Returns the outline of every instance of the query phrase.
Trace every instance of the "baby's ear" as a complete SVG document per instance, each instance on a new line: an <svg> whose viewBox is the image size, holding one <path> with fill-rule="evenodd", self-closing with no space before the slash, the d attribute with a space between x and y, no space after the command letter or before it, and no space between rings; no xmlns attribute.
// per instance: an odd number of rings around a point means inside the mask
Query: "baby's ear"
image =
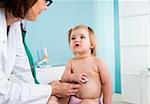
<svg viewBox="0 0 150 104"><path fill-rule="evenodd" d="M93 49L94 48L93 44L91 44L90 49Z"/></svg>

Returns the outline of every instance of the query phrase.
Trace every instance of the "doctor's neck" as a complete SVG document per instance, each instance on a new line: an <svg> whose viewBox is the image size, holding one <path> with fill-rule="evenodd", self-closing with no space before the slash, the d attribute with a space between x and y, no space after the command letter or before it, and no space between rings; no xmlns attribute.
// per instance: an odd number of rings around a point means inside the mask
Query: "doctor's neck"
<svg viewBox="0 0 150 104"><path fill-rule="evenodd" d="M11 13L6 12L6 18L7 26L9 26L18 21L22 19L18 18L17 18L10 14Z"/></svg>

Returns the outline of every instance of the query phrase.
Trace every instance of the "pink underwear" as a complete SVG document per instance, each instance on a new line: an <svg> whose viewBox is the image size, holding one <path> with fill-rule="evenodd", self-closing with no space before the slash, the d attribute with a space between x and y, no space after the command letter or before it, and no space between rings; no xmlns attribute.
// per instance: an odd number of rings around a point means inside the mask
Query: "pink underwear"
<svg viewBox="0 0 150 104"><path fill-rule="evenodd" d="M70 104L80 104L81 101L82 100L74 96L71 96L69 103ZM103 104L101 102L101 97L99 100L99 104Z"/></svg>
<svg viewBox="0 0 150 104"><path fill-rule="evenodd" d="M81 101L82 100L74 96L71 96L69 103L70 104L80 104Z"/></svg>

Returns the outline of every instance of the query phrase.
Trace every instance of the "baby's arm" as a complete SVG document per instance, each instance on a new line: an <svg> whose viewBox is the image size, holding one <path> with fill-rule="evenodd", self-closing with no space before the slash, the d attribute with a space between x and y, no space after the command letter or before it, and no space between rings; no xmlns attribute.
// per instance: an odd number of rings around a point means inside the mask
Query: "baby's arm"
<svg viewBox="0 0 150 104"><path fill-rule="evenodd" d="M70 59L66 65L65 70L61 78L61 81L68 82L73 82L72 75L73 77L71 66L72 63Z"/></svg>
<svg viewBox="0 0 150 104"><path fill-rule="evenodd" d="M112 85L111 78L108 71L107 65L105 63L98 59L97 62L99 73L102 85L103 100L103 104L112 104Z"/></svg>

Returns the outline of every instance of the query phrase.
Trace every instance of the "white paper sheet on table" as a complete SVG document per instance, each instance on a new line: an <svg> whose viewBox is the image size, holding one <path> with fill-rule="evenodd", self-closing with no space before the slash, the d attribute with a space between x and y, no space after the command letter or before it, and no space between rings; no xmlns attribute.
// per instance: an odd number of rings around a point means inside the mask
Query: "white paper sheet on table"
<svg viewBox="0 0 150 104"><path fill-rule="evenodd" d="M36 71L37 78L41 84L47 84L54 80L60 80L65 68L65 66L58 66L54 67L50 67L42 68L37 68ZM10 79L13 83L14 82L20 83L22 81L16 77L16 76L12 74L10 77Z"/></svg>
<svg viewBox="0 0 150 104"><path fill-rule="evenodd" d="M57 66L57 67L43 68L38 68L37 71L37 79L41 82L39 83L46 84L54 80L60 80L65 68L65 66Z"/></svg>

